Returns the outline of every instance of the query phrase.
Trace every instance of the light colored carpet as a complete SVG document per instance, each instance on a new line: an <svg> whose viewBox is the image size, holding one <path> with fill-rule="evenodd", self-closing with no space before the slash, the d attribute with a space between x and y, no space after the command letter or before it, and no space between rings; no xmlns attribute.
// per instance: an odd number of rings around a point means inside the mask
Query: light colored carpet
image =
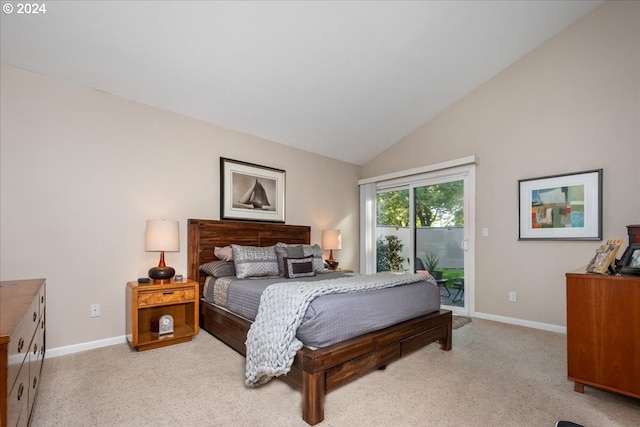
<svg viewBox="0 0 640 427"><path fill-rule="evenodd" d="M588 427L615 426L637 426L640 419L640 401L588 387L583 395L573 391L573 384L566 380L566 335L475 319L470 323L454 331L453 350L446 353L435 343L389 365L385 371L376 371L328 394L326 398L324 427L393 426L512 426L553 427L558 420L570 420ZM202 330L192 342L139 353L123 344L45 360L32 426L244 426L303 427L308 425L301 419L301 394L277 379L255 390L244 387L244 358Z"/></svg>

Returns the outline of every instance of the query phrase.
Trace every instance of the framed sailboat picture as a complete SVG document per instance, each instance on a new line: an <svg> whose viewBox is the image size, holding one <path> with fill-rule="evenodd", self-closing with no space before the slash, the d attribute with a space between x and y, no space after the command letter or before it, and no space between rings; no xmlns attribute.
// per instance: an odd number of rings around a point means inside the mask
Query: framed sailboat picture
<svg viewBox="0 0 640 427"><path fill-rule="evenodd" d="M226 219L277 222L285 223L285 171L278 169L220 157L221 190L220 219Z"/></svg>

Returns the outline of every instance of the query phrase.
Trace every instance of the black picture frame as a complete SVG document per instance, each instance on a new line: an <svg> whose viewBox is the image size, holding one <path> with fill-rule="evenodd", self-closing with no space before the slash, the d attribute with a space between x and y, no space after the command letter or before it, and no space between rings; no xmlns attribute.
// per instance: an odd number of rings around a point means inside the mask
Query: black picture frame
<svg viewBox="0 0 640 427"><path fill-rule="evenodd" d="M590 170L535 178L522 179L518 181L519 218L518 240L602 240L603 223L602 219L603 205L603 187L602 183L603 169Z"/></svg>
<svg viewBox="0 0 640 427"><path fill-rule="evenodd" d="M635 243L630 245L625 251L620 261L620 272L623 274L627 274L640 275L640 243Z"/></svg>
<svg viewBox="0 0 640 427"><path fill-rule="evenodd" d="M285 223L286 172L283 170L232 159L220 157L220 219L225 220L244 220L251 221Z"/></svg>

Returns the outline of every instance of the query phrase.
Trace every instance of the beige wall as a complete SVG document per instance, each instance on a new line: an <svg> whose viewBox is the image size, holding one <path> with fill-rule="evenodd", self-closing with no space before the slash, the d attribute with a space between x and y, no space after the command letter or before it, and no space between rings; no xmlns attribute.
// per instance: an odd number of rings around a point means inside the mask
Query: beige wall
<svg viewBox="0 0 640 427"><path fill-rule="evenodd" d="M99 92L3 65L1 71L1 205L1 280L47 277L47 344L49 349L123 336L125 332L125 283L146 276L148 268L157 265L159 254L144 252L144 233L147 218L167 218L180 220L181 252L166 254L167 264L186 275L187 238L187 218L219 219L219 157L226 157L286 170L286 220L288 224L303 224L312 226L312 241L319 244L322 228L341 228L343 235L343 249L336 254L343 267L358 268L358 180L359 167L198 121ZM90 319L89 306L95 302L101 305L102 317Z"/></svg>
<svg viewBox="0 0 640 427"><path fill-rule="evenodd" d="M517 215L518 179L600 168L604 168L604 239L627 237L626 225L640 223L640 2L607 2L414 132L362 168L365 178L476 154L478 158L476 204L476 312L556 325L565 325L565 298L564 273L587 263L600 243L592 241L518 241ZM518 303L508 303L508 291L518 291ZM490 227L490 238L481 237L482 227Z"/></svg>

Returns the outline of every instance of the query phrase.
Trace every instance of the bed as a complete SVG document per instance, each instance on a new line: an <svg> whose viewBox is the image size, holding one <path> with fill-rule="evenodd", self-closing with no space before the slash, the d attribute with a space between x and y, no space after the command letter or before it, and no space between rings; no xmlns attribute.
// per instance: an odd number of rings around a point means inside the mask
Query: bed
<svg viewBox="0 0 640 427"><path fill-rule="evenodd" d="M452 311L440 309L434 312L411 319L383 329L355 337L329 346L316 349L304 347L297 352L291 369L286 376L277 377L302 392L302 418L311 426L324 420L324 398L327 393L376 369L383 369L390 363L437 340L442 350L450 350L452 345ZM215 260L214 248L234 244L248 246L270 246L282 242L292 244L310 244L310 227L272 223L255 223L249 222L188 219L188 278L200 282L200 294L202 298L206 276L198 267ZM224 309L201 299L199 326L241 354L246 355L245 343L251 322Z"/></svg>

